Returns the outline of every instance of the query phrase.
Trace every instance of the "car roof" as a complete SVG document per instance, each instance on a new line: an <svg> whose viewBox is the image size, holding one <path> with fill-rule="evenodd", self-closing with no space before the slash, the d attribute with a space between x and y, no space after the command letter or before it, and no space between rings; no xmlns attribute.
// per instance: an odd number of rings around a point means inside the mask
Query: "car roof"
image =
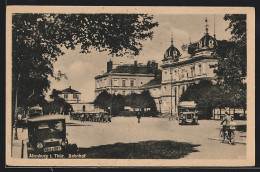
<svg viewBox="0 0 260 172"><path fill-rule="evenodd" d="M42 121L57 120L62 120L66 118L61 115L41 115L43 116L39 116L28 118L28 122L35 122Z"/></svg>
<svg viewBox="0 0 260 172"><path fill-rule="evenodd" d="M36 106L32 107L30 107L29 110L33 110L31 109L36 110L42 110L42 107Z"/></svg>
<svg viewBox="0 0 260 172"><path fill-rule="evenodd" d="M193 101L184 101L180 102L178 106L182 108L195 108L196 107L196 103Z"/></svg>
<svg viewBox="0 0 260 172"><path fill-rule="evenodd" d="M196 112L182 112L182 114L194 114Z"/></svg>

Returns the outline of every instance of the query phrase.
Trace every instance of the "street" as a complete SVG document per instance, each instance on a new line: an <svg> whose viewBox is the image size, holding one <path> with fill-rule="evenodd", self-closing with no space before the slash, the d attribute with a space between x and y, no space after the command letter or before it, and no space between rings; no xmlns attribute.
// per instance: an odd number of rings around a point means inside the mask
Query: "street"
<svg viewBox="0 0 260 172"><path fill-rule="evenodd" d="M145 117L141 118L141 123L138 123L136 117L113 117L111 123L91 122L89 121L83 122L76 120L70 120L66 115L67 136L69 143L76 143L81 154L86 154L86 158L152 158L174 159L178 158L193 159L244 159L246 155L246 136L245 127L246 121L236 121L238 131L235 131L236 141L239 142L235 145L230 145L226 142L221 144L219 139L220 121L208 120L203 120L199 121L199 125L178 125L177 120L170 121L165 118L153 118ZM26 137L27 130L24 130L21 134L21 128L18 131L18 136L22 137Z"/></svg>

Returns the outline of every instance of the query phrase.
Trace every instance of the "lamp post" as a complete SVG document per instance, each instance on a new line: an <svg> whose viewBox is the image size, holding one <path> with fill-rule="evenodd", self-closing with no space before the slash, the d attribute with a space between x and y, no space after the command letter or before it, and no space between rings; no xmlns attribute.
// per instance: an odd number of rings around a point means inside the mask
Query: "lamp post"
<svg viewBox="0 0 260 172"><path fill-rule="evenodd" d="M112 75L110 72L110 80L111 78L110 87L110 92L111 96L110 103L110 115L112 118Z"/></svg>
<svg viewBox="0 0 260 172"><path fill-rule="evenodd" d="M170 82L171 89L171 111L170 109L171 115L171 119L172 117L172 79L173 81L172 76L172 68L170 67L171 83Z"/></svg>
<svg viewBox="0 0 260 172"><path fill-rule="evenodd" d="M17 140L18 140L17 128L17 124L18 114L17 115L18 111L18 109L17 105L18 107L17 103L18 99L17 101L18 97L18 93L19 85L20 74L18 74L17 85L16 89L16 93L15 97L16 95L15 100L15 124L14 122L15 126L15 130L14 139Z"/></svg>

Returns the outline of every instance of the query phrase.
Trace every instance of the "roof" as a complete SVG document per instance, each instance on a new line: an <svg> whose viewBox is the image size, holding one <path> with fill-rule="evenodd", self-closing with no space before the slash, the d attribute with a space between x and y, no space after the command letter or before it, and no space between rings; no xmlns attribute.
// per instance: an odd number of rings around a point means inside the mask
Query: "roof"
<svg viewBox="0 0 260 172"><path fill-rule="evenodd" d="M141 86L141 88L152 87L152 86L156 86L161 84L161 77L159 77L151 80L147 83Z"/></svg>
<svg viewBox="0 0 260 172"><path fill-rule="evenodd" d="M172 45L165 51L164 56L164 60L167 59L171 58L175 60L178 60L178 57L181 55L179 50L175 47Z"/></svg>
<svg viewBox="0 0 260 172"><path fill-rule="evenodd" d="M135 65L120 65L122 66L118 66L110 72L115 73L123 73L138 74L153 74L154 72L152 68L148 68L147 66L143 65L133 66ZM158 68L157 70L159 70Z"/></svg>
<svg viewBox="0 0 260 172"><path fill-rule="evenodd" d="M77 93L75 94L81 94L81 93L73 89L72 90L70 86L69 88L67 88L63 90L62 89L62 93L75 93L73 94Z"/></svg>
<svg viewBox="0 0 260 172"><path fill-rule="evenodd" d="M194 108L196 107L196 103L193 101L184 101L180 102L178 106L181 107Z"/></svg>
<svg viewBox="0 0 260 172"><path fill-rule="evenodd" d="M42 110L42 107L38 106L34 106L29 108L31 111L31 109Z"/></svg>
<svg viewBox="0 0 260 172"><path fill-rule="evenodd" d="M61 120L66 118L60 115L41 115L43 116L39 116L33 117L28 119L28 122L33 122L42 121L57 120Z"/></svg>

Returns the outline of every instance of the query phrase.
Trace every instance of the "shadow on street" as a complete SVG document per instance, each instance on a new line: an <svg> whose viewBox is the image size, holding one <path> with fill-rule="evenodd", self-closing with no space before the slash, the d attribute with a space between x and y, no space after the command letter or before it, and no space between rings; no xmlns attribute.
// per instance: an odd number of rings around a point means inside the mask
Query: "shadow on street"
<svg viewBox="0 0 260 172"><path fill-rule="evenodd" d="M136 143L117 143L110 145L103 145L94 147L86 148L79 148L78 153L81 154L86 154L86 158L100 159L104 158L105 159L177 159L182 158L187 155L193 152L197 152L199 151L195 148L201 145L194 145L189 143L181 142L177 142L166 140L160 141L156 141L150 140L152 141L144 141Z"/></svg>
<svg viewBox="0 0 260 172"><path fill-rule="evenodd" d="M242 132L246 132L246 127L248 126L244 125L237 125L236 127L236 131Z"/></svg>

